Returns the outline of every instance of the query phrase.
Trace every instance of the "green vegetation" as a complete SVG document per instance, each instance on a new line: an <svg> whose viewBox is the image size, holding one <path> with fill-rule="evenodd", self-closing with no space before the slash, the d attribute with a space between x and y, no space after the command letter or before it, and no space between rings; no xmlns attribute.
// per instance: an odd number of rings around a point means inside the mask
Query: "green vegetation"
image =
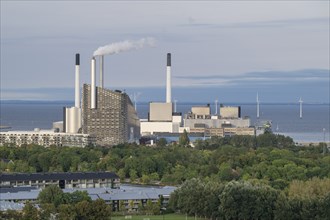
<svg viewBox="0 0 330 220"><path fill-rule="evenodd" d="M183 215L196 216L213 219L330 219L330 192L330 156L328 152L324 152L323 144L312 147L302 147L296 146L291 138L270 133L256 137L250 136L235 136L228 138L215 137L204 141L200 139L194 143L195 148L189 147L184 133L179 144L167 144L164 139L155 147L140 146L133 144L123 144L111 148L91 147L84 148L25 146L19 148L6 146L0 147L0 158L13 160L9 163L1 162L0 166L1 172L42 172L109 171L116 172L122 181L127 181L146 184L154 183L178 185L183 185L171 197L170 209L176 212L180 211ZM39 201L48 201L43 205L43 209L48 210L55 209L67 216L86 215L87 207L91 202L83 195L75 195L74 199L68 195L57 193L61 196L52 198L40 196ZM157 208L149 207L150 214L159 212ZM78 203L83 213L76 213ZM29 215L35 214L30 206Z"/></svg>
<svg viewBox="0 0 330 220"><path fill-rule="evenodd" d="M178 185L189 179L196 178L217 181L224 181L257 179L262 180L276 189L284 189L294 180L308 180L314 177L325 178L330 178L330 154L322 154L323 150L322 146L308 147L295 146L291 138L272 134L265 134L257 137L245 136L234 136L230 138L212 138L204 141L200 140L195 142L195 148L188 147L177 144L167 145L163 147L151 147L128 144L119 145L112 148L90 147L85 148L53 147L46 148L39 146L12 147L4 146L0 147L0 158L11 159L14 163L7 163L1 162L0 166L1 172L53 172L102 171L112 171L117 173L122 180L128 180L145 184L158 183Z"/></svg>
<svg viewBox="0 0 330 220"><path fill-rule="evenodd" d="M231 181L227 183L214 182L212 181L207 182L196 179L187 180L184 184L171 195L170 204L169 208L175 211L179 211L183 214L194 215L210 219L305 219L330 219L330 179L322 179L314 178L308 181L293 181L286 190L281 191L273 188L259 180L243 181Z"/></svg>
<svg viewBox="0 0 330 220"><path fill-rule="evenodd" d="M195 217L188 216L177 214L165 214L164 216L160 215L132 215L131 217L125 218L125 216L117 216L110 218L113 220L125 220L129 219L134 220L195 220ZM202 220L202 218L196 218L196 220Z"/></svg>

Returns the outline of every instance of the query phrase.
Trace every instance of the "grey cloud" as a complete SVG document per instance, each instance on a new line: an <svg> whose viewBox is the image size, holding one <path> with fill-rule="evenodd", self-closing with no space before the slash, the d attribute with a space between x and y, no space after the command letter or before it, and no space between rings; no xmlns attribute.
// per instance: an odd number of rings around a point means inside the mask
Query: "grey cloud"
<svg viewBox="0 0 330 220"><path fill-rule="evenodd" d="M194 81L199 84L223 84L223 82L217 82L217 80L224 80L228 83L252 83L256 84L260 83L264 84L268 82L271 84L291 82L312 82L312 81L316 82L329 81L330 79L330 70L322 69L303 69L305 70L287 71L275 71L255 72L251 72L233 76L223 75L219 74L215 75L185 76L174 76L174 78L186 80L190 80ZM210 81L208 80L212 80L214 81L206 82L202 80Z"/></svg>
<svg viewBox="0 0 330 220"><path fill-rule="evenodd" d="M280 28L292 26L302 25L306 26L307 25L329 25L329 17L320 17L318 18L309 18L297 19L275 20L266 21L248 22L243 22L233 23L223 24L201 23L194 23L182 24L178 26L185 27L192 27L213 28L268 28Z"/></svg>

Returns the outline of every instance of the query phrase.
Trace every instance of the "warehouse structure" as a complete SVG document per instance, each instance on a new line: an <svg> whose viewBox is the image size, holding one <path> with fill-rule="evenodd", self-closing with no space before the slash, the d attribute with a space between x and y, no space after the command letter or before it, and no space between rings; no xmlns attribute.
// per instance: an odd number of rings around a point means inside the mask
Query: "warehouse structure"
<svg viewBox="0 0 330 220"><path fill-rule="evenodd" d="M0 184L1 188L6 187L16 187L29 186L39 188L44 188L50 185L56 185L63 189L65 188L69 188L73 189L78 188L98 188L102 187L119 188L119 177L115 173L111 172L81 172L71 173L65 172L67 173L12 173L8 174L2 173L0 175Z"/></svg>
<svg viewBox="0 0 330 220"><path fill-rule="evenodd" d="M112 188L108 187L96 188L88 188L80 189L76 188L68 189L69 188L63 189L63 193L71 193L75 191L86 191L93 201L101 198L108 204L112 206L112 210L115 211L124 210L133 212L146 205L150 201L155 204L160 202L163 207L166 207L169 201L170 195L177 188L172 186L154 187L148 187L128 185L123 185L118 188ZM37 198L41 190L40 188L30 187L16 187L14 188L0 188L0 197L1 209L12 210L20 210L23 208L25 201L37 202Z"/></svg>

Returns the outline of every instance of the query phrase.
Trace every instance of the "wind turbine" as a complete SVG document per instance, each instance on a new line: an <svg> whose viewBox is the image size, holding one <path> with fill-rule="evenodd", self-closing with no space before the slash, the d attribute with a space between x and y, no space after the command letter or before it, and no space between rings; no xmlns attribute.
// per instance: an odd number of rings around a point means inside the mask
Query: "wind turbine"
<svg viewBox="0 0 330 220"><path fill-rule="evenodd" d="M257 92L256 103L257 101L257 117L259 120L259 105L260 101L259 103L259 97Z"/></svg>
<svg viewBox="0 0 330 220"><path fill-rule="evenodd" d="M142 94L140 92L136 93L134 92L133 96L134 104L135 112L137 109L137 98Z"/></svg>
<svg viewBox="0 0 330 220"><path fill-rule="evenodd" d="M215 115L219 114L218 113L217 109L218 101L216 98L215 103Z"/></svg>
<svg viewBox="0 0 330 220"><path fill-rule="evenodd" d="M174 112L177 112L177 100L174 100Z"/></svg>
<svg viewBox="0 0 330 220"><path fill-rule="evenodd" d="M302 118L303 111L302 108L302 104L303 102L301 96L299 100L300 106L300 118Z"/></svg>

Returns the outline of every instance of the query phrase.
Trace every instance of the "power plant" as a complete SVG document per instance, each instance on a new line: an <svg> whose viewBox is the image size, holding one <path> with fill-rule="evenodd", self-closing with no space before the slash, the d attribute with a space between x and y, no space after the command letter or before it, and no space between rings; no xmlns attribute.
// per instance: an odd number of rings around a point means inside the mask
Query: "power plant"
<svg viewBox="0 0 330 220"><path fill-rule="evenodd" d="M79 81L80 75L80 54L77 53L75 57L75 106L73 107L64 107L63 112L63 132L68 133L79 133L79 129L81 128L81 117L80 96L80 79Z"/></svg>
<svg viewBox="0 0 330 220"><path fill-rule="evenodd" d="M90 68L91 82L90 84L84 84L82 90L82 103L80 103L80 90L79 75L80 55L76 53L75 80L75 107L64 107L63 116L63 132L72 134L79 133L88 134L94 137L97 145L110 146L138 139L140 132L140 126L139 119L131 100L127 94L118 90L114 91L104 88L104 55L98 55L99 59L99 86L96 85L96 57L92 56Z"/></svg>
<svg viewBox="0 0 330 220"><path fill-rule="evenodd" d="M215 113L211 114L210 105L204 106L193 106L189 112L183 116L181 112L176 112L176 100L174 107L172 101L172 94L171 69L172 65L171 58L171 53L167 53L166 60L166 93L164 102L150 102L148 118L140 120L136 111L136 108L127 94L119 90L112 90L104 88L104 55L112 54L153 45L153 40L148 38L137 41L127 41L110 44L99 48L95 51L90 61L90 75L91 79L90 84L84 83L81 91L80 86L80 54L75 54L74 106L70 107L63 107L63 121L53 123L53 130L45 131L36 130L28 135L21 133L18 136L9 132L0 138L0 142L13 141L18 145L33 143L38 143L47 146L53 145L60 146L64 145L71 146L78 143L79 146L94 145L107 146L111 146L127 142L137 142L140 136L157 135L166 137L166 135L175 136L186 131L192 135L203 136L229 136L237 134L251 135L255 135L255 129L250 126L250 119L247 117L241 118L241 107L228 107L220 105L218 110L218 100L215 101ZM99 63L99 82L97 86L96 73L97 59ZM257 116L259 119L259 98L257 93Z"/></svg>
<svg viewBox="0 0 330 220"><path fill-rule="evenodd" d="M171 53L167 53L166 78L166 98L165 102L149 102L149 110L148 119L141 119L141 136L147 136L157 135L158 137L177 136L185 131L194 136L204 137L215 136L247 135L254 135L255 131L254 128L250 127L250 119L246 117L241 119L241 107L232 107L224 106L220 107L220 114L217 110L218 101L215 102L216 107L215 114L211 114L210 106L193 106L190 112L184 115L183 117L181 112L176 112L176 105L173 112L173 107L171 89Z"/></svg>

